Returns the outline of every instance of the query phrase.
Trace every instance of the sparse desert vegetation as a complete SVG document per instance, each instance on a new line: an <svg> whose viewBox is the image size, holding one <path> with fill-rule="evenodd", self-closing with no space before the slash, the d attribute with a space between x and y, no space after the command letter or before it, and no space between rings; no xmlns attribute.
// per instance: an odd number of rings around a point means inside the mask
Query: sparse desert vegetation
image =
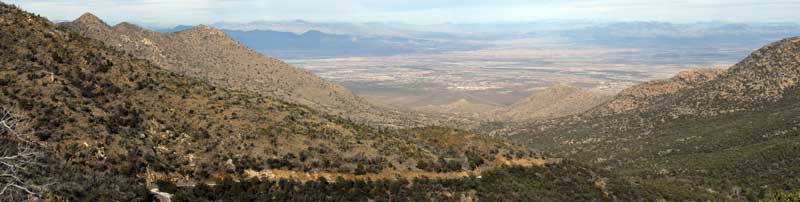
<svg viewBox="0 0 800 202"><path fill-rule="evenodd" d="M453 201L733 201L799 201L800 178L800 36L774 41L748 54L754 45L800 31L800 25L767 23L733 24L716 22L675 24L654 22L559 22L568 28L549 27L551 22L532 23L535 31L510 33L506 37L468 30L507 31L522 24L444 24L430 27L381 23L365 24L292 22L217 23L239 28L268 27L307 31L301 35L267 32L290 37L286 44L259 44L260 48L309 42L297 50L320 48L321 57L358 54L385 43L377 57L305 58L291 61L312 71L308 72L245 46L222 30L204 24L159 33L124 21L111 26L88 12L75 20L57 23L9 4L0 3L0 201L54 201L58 202L105 201ZM463 51L448 52L449 46L475 45ZM338 51L334 44L348 44L354 50ZM343 34L306 30L309 26ZM408 48L419 54L402 55ZM265 31L247 32L249 38ZM365 38L355 33L376 33ZM174 2L149 2L148 6ZM248 1L225 2L230 6ZM724 68L692 68L720 65ZM135 8L136 0L124 3Z"/></svg>

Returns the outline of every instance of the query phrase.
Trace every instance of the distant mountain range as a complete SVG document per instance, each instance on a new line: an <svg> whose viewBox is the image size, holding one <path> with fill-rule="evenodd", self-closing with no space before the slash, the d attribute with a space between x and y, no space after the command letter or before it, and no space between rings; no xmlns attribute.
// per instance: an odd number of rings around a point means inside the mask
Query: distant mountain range
<svg viewBox="0 0 800 202"><path fill-rule="evenodd" d="M756 48L763 44L787 37L800 35L800 25L792 23L754 23L750 24L717 22L680 24L657 22L625 22L599 25L577 29L565 30L550 34L568 37L576 41L587 41L606 45L638 47L674 47L678 46L685 47L709 47L719 46Z"/></svg>
<svg viewBox="0 0 800 202"><path fill-rule="evenodd" d="M453 51L473 50L488 46L483 44L437 39L433 38L429 39L408 37L380 32L369 34L362 32L355 32L351 34L337 34L345 32L327 29L322 26L314 26L306 22L297 22L304 25L308 24L307 29L296 28L304 31L300 33L288 31L275 31L267 28L276 28L272 26L263 26L263 29L221 29L229 36L255 50L264 54L287 59L330 57L361 56L383 56L409 54L426 54ZM169 29L160 29L155 31L167 33L180 31L191 28L191 26L180 25ZM311 28L319 28L330 32L323 32ZM230 27L232 26L218 25L220 27Z"/></svg>
<svg viewBox="0 0 800 202"><path fill-rule="evenodd" d="M437 38L442 39L463 37L463 38L492 36L503 37L498 34L510 36L537 31L547 31L562 30L580 28L603 24L604 22L589 21L583 20L551 20L528 22L471 23L446 23L440 24L420 25L401 23L384 23L380 22L364 23L319 23L300 20L292 21L257 21L246 23L215 23L211 25L222 29L241 30L247 31L258 30L269 30L295 33L299 34L314 30L326 33L348 35L371 36L390 36L412 38Z"/></svg>
<svg viewBox="0 0 800 202"><path fill-rule="evenodd" d="M331 57L350 56L382 56L408 54L427 54L454 51L473 50L483 46L475 44L398 37L392 36L361 36L329 34L314 30L311 30L301 34L263 30L242 31L236 30L223 30L228 35L253 49L262 53L288 59L297 58Z"/></svg>
<svg viewBox="0 0 800 202"><path fill-rule="evenodd" d="M247 23L216 23L211 26L218 28L244 44L259 52L283 58L303 58L357 56L376 56L435 53L451 51L470 50L491 47L491 41L537 37L556 38L579 44L595 44L620 47L651 48L737 48L755 49L762 44L790 36L800 35L800 25L793 23L729 23L725 22L675 23L637 21L631 22L612 22L569 20L558 20L511 23L453 23L430 25L417 25L398 23L319 23L298 20L294 21L258 21ZM173 28L156 30L160 32L174 32L191 27L182 25Z"/></svg>
<svg viewBox="0 0 800 202"><path fill-rule="evenodd" d="M521 37L528 35L552 35L577 36L583 34L602 34L610 36L625 37L656 38L660 37L681 38L689 38L723 36L752 36L756 34L764 34L772 36L797 33L800 29L800 24L794 23L740 23L718 22L675 23L652 21L634 21L624 22L577 20L550 20L526 22L470 23L452 23L425 25L419 25L399 23L319 23L298 20L294 21L258 21L247 23L215 23L211 25L221 29L246 31L265 30L301 34L310 31L317 31L330 34L362 36L391 36L409 38L442 39L467 38L472 37L490 39L497 39Z"/></svg>

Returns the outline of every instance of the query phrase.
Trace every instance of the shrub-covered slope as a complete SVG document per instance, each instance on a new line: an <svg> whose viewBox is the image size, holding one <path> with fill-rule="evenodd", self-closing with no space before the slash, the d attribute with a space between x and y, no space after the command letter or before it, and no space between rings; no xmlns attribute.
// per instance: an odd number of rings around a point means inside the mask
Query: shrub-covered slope
<svg viewBox="0 0 800 202"><path fill-rule="evenodd" d="M268 96L273 96L289 102L304 105L319 111L352 119L361 122L386 126L406 127L454 124L461 127L466 124L465 120L439 116L427 115L375 105L355 95L347 89L337 84L325 80L308 72L294 67L280 60L260 54L239 43L220 30L203 25L172 33L161 33L148 30L126 22L110 26L92 14L86 13L76 20L61 24L77 31L87 37L105 42L109 46L122 50L137 58L147 60L163 68L188 76L203 79L217 86L240 90L246 90Z"/></svg>
<svg viewBox="0 0 800 202"><path fill-rule="evenodd" d="M367 172L377 172L383 169L416 170L416 162L446 159L466 168L468 152L488 162L495 157L539 157L539 153L496 140L474 136L464 136L466 132L442 128L431 128L400 130L372 128L318 112L302 106L244 91L232 91L162 69L147 61L136 59L122 52L53 24L47 20L6 5L1 5L0 21L0 107L16 112L30 123L36 141L53 154L55 159L101 171L138 179L165 179L190 182L222 176L236 176L246 169L280 169L302 171L322 170L351 173L362 167ZM451 145L433 143L428 139L418 138L418 133L440 137L457 136L465 142Z"/></svg>
<svg viewBox="0 0 800 202"><path fill-rule="evenodd" d="M490 129L496 134L504 134L513 140L561 155L597 165L677 193L699 198L724 198L730 200L752 200L767 190L800 187L800 181L797 175L800 171L800 138L798 128L800 121L800 99L797 82L800 77L800 38L789 38L771 44L757 51L726 71L704 70L684 73L668 81L647 83L625 91L613 100L582 115L552 120L515 124L501 128Z"/></svg>

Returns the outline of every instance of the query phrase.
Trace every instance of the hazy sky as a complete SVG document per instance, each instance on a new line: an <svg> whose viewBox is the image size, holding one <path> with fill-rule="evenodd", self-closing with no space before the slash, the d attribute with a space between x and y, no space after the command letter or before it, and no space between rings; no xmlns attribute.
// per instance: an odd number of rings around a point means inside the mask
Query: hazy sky
<svg viewBox="0 0 800 202"><path fill-rule="evenodd" d="M126 21L151 24L171 25L180 24L205 24L222 21L241 22L260 20L286 20L301 19L313 21L338 22L365 22L382 21L401 22L419 24L430 24L446 22L467 22L530 21L548 19L630 20L682 22L709 21L754 22L800 22L800 0L603 0L398 0L394 1L376 0L11 0L6 2L18 5L29 11L43 15L53 20L71 20L86 12L91 12L111 23Z"/></svg>

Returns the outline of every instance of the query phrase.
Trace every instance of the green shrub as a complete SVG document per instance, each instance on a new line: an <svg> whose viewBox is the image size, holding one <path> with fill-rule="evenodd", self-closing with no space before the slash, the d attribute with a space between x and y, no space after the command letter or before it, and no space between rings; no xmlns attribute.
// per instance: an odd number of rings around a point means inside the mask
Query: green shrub
<svg viewBox="0 0 800 202"><path fill-rule="evenodd" d="M793 191L776 191L767 193L762 199L758 200L758 202L800 202L800 189L797 189Z"/></svg>

